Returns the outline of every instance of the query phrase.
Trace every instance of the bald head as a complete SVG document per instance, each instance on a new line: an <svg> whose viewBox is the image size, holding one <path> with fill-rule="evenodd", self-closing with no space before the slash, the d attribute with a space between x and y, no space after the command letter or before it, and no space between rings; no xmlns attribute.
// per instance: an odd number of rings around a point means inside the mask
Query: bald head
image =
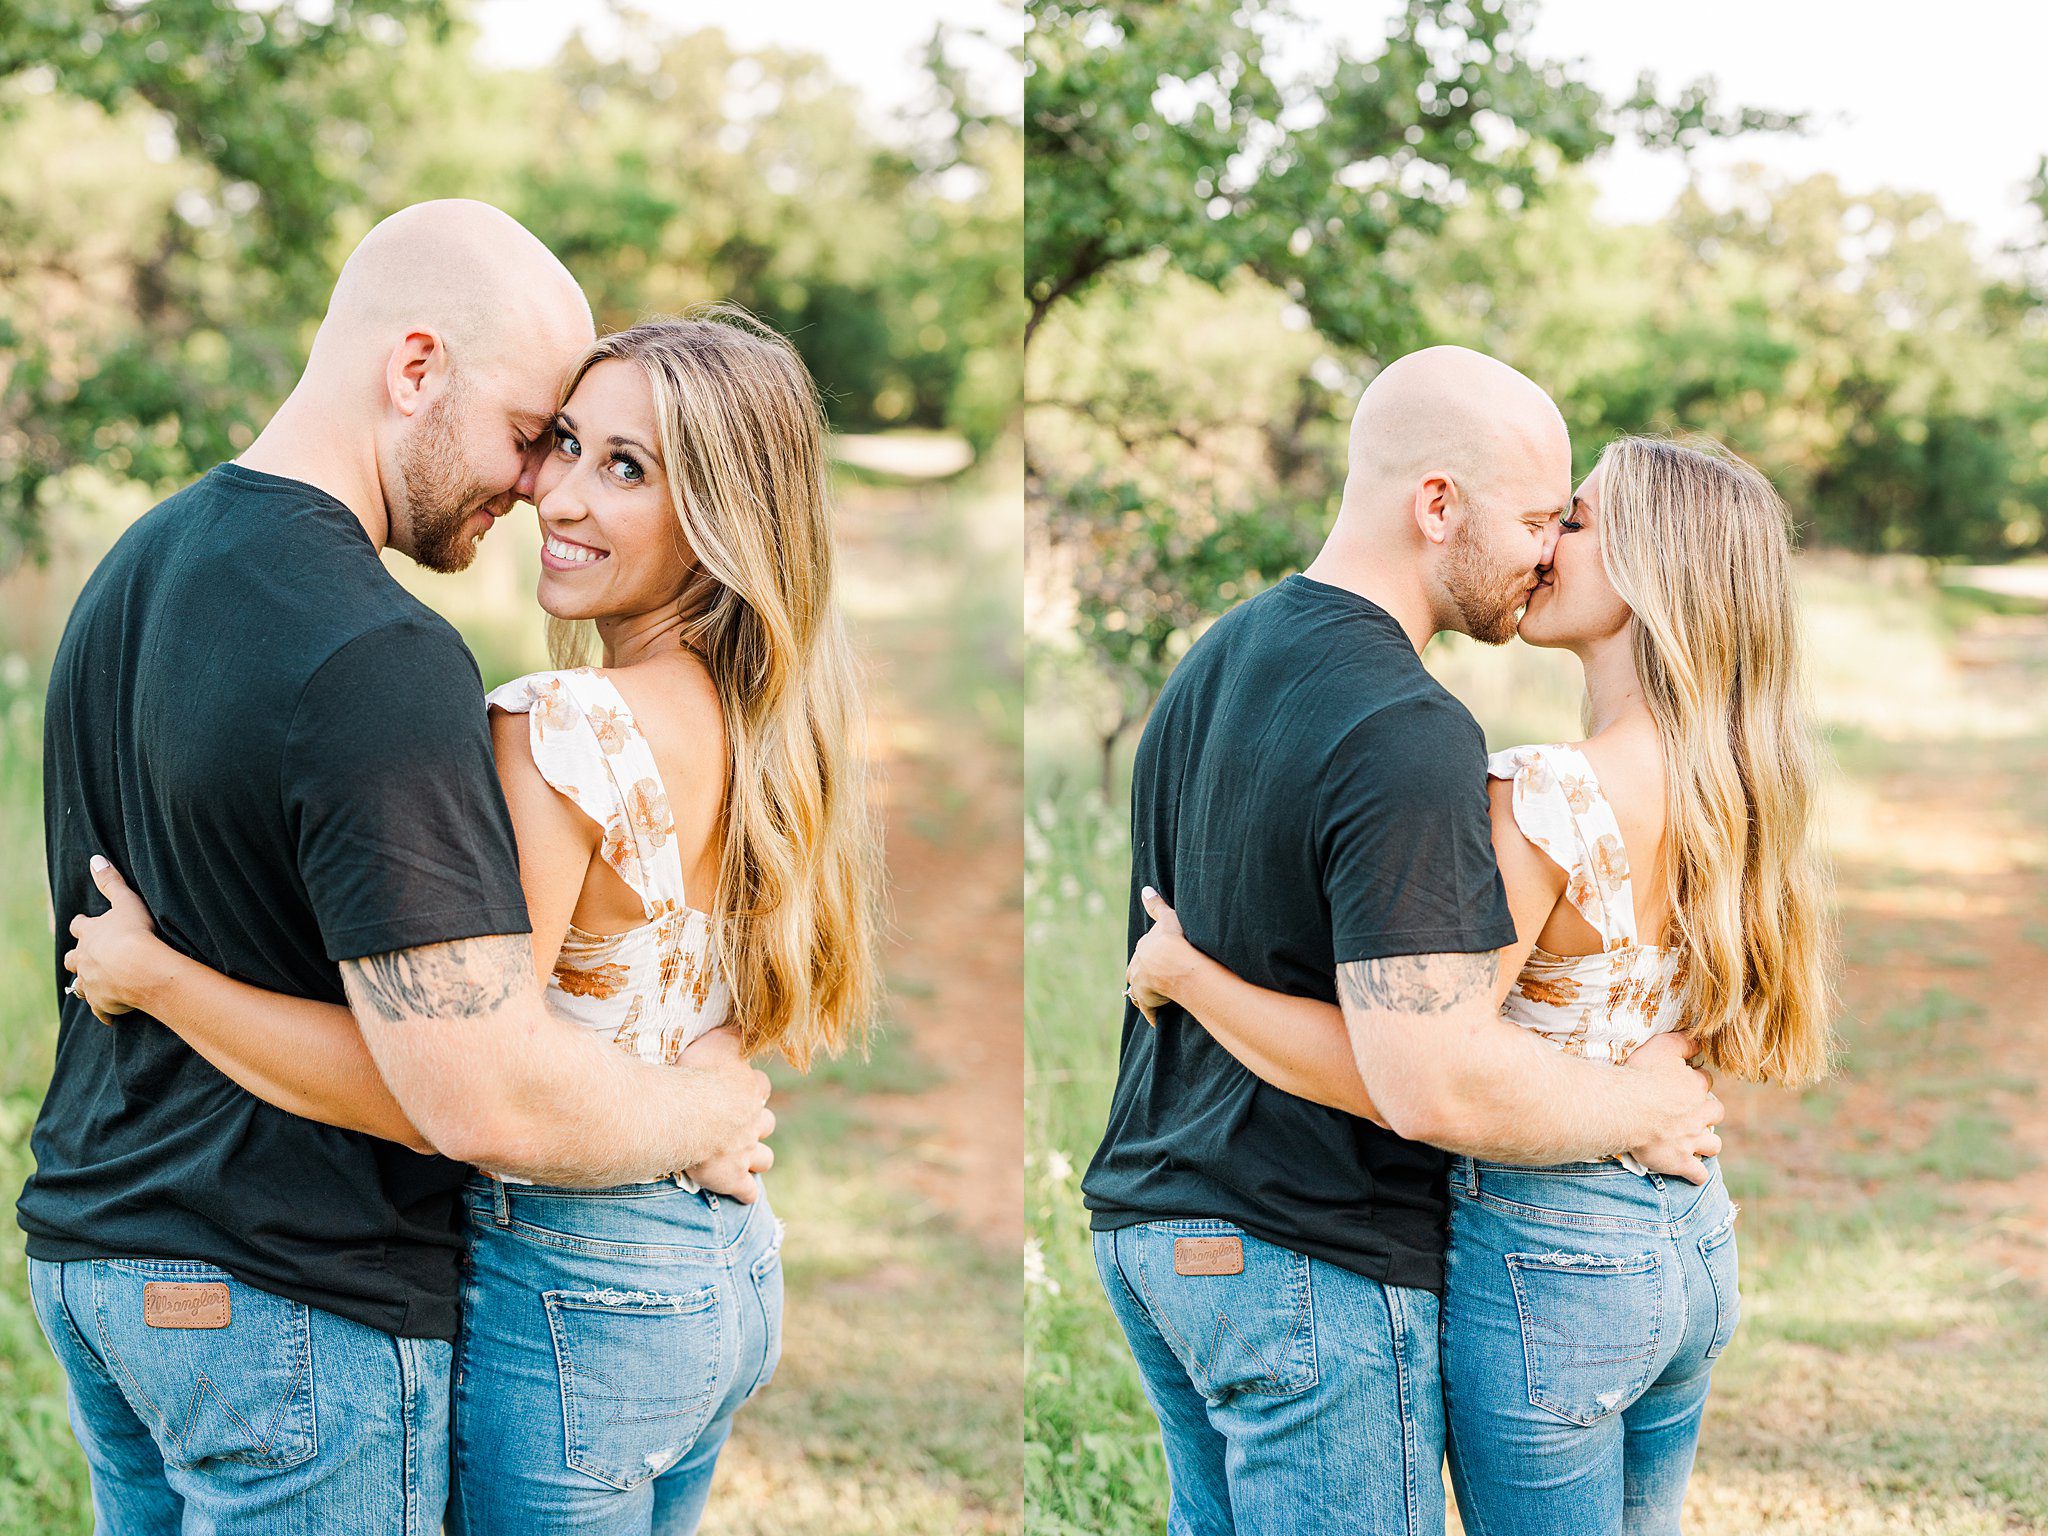
<svg viewBox="0 0 2048 1536"><path fill-rule="evenodd" d="M1348 472L1337 522L1310 573L1320 572L1393 605L1418 646L1428 633L1451 629L1497 644L1513 634L1516 616L1549 559L1570 500L1571 447L1563 418L1546 393L1519 372L1482 353L1441 345L1410 354L1384 367L1364 393L1350 427Z"/></svg>
<svg viewBox="0 0 2048 1536"><path fill-rule="evenodd" d="M1569 437L1560 413L1547 394L1523 374L1496 359L1462 347L1436 346L1409 354L1384 367L1362 396L1351 425L1345 502L1347 510L1406 516L1419 482L1435 472L1450 476L1471 496L1488 501L1500 481L1531 465L1553 467L1557 481L1569 480Z"/></svg>
<svg viewBox="0 0 2048 1536"><path fill-rule="evenodd" d="M515 219L487 203L452 198L412 205L384 219L369 232L344 264L314 345L313 366L342 365L370 356L379 361L408 332L428 329L441 335L456 368L495 368L534 349L557 358L586 348L595 334L589 306L574 278L545 245Z"/></svg>
<svg viewBox="0 0 2048 1536"><path fill-rule="evenodd" d="M541 448L570 374L595 339L589 305L571 275L535 236L499 209L469 200L444 200L409 206L373 227L344 264L300 383L244 462L300 463L321 452L342 460L340 475L365 483L366 527L373 538L436 570L459 570L471 560L478 540L520 499L530 500Z"/></svg>

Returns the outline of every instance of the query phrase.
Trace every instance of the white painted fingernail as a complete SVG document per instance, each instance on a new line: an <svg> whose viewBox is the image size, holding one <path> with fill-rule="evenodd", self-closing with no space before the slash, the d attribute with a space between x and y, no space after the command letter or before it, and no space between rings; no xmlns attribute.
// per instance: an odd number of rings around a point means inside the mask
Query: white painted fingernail
<svg viewBox="0 0 2048 1536"><path fill-rule="evenodd" d="M89 867L92 873L97 874L110 867L109 861L100 855L94 854L89 861Z"/></svg>

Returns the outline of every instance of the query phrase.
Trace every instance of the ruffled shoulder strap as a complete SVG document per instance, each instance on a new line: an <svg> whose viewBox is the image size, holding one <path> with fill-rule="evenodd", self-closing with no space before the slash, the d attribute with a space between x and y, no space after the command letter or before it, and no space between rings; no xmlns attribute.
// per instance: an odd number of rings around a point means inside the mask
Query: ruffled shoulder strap
<svg viewBox="0 0 2048 1536"><path fill-rule="evenodd" d="M1629 948L1638 942L1629 866L1617 819L1588 761L1578 748L1560 743L1512 748L1489 756L1489 776L1513 781L1512 806L1517 825L1530 842L1567 873L1566 899L1602 937L1605 950Z"/></svg>
<svg viewBox="0 0 2048 1536"><path fill-rule="evenodd" d="M489 692L486 703L507 712L527 714L532 755L544 779L603 828L600 856L641 899L650 917L666 906L686 906L673 817L651 748L614 684L588 667L529 674Z"/></svg>

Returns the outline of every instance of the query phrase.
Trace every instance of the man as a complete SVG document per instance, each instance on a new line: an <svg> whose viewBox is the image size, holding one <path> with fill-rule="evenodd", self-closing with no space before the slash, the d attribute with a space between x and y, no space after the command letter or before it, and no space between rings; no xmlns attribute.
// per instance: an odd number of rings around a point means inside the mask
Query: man
<svg viewBox="0 0 2048 1536"><path fill-rule="evenodd" d="M605 1185L690 1165L743 1163L768 1125L765 1078L737 1061L684 1070L644 1064L546 1013L537 986L510 822L495 772L477 667L453 630L389 578L377 555L387 545L436 570L460 571L495 520L532 494L539 442L594 328L573 278L528 231L486 204L440 201L403 210L375 228L345 264L301 381L250 449L141 517L92 574L71 616L51 673L45 743L47 847L59 930L90 907L88 860L102 853L130 878L173 945L260 987L351 1005L394 1096L443 1158L292 1116L245 1093L153 1020L96 1023L83 998L63 998L54 1077L32 1139L38 1167L19 1200L37 1313L70 1381L72 1422L88 1458L101 1531L435 1533L446 1501L449 1370L457 1317L460 1187L470 1163L557 1182Z"/></svg>
<svg viewBox="0 0 2048 1536"><path fill-rule="evenodd" d="M1443 1417L1436 1351L1446 1198L1444 1149L1532 1164L1595 1158L1632 1148L1673 1163L1719 1114L1705 1079L1667 1045L1619 1069L1567 1056L1495 1015L1495 951L1516 937L1490 846L1483 738L1473 719L1420 665L1421 645L1444 629L1504 643L1551 553L1571 497L1569 436L1553 403L1522 374L1474 352L1441 346L1395 361L1367 389L1351 426L1349 471L1334 529L1308 571L1231 610L1188 650L1147 725L1134 766L1131 941L1147 926L1139 892L1156 886L1198 947L1250 982L1342 1005L1359 1071L1391 1130L1263 1084L1171 1003L1156 1009L1156 1029L1126 1006L1119 1076L1105 1138L1084 1181L1100 1273L1160 1420L1170 1469L1174 1536L1298 1532L1325 1520L1348 1532L1440 1534Z"/></svg>

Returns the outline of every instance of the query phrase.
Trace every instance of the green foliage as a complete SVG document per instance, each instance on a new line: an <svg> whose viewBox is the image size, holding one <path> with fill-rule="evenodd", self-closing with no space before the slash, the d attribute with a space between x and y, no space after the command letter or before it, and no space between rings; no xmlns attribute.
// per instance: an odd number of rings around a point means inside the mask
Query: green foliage
<svg viewBox="0 0 2048 1536"><path fill-rule="evenodd" d="M1657 224L1613 228L1593 218L1588 186L1573 180L1512 221L1476 205L1454 219L1421 272L1433 333L1505 356L1550 388L1572 427L1581 471L1618 432L1697 431L1725 442L1770 472L1812 541L1874 552L1998 558L2041 544L2048 521L2048 473L2034 435L2048 406L2048 353L2038 314L1971 252L1967 230L1926 197L1884 191L1852 196L1826 175L1784 184L1750 171L1715 203L1692 190Z"/></svg>
<svg viewBox="0 0 2048 1536"><path fill-rule="evenodd" d="M1235 0L1033 0L1028 9L1026 280L1032 348L1029 490L1035 527L1072 583L1077 642L1116 681L1119 704L1101 722L1104 762L1202 621L1308 559L1343 473L1339 416L1366 376L1362 361L1444 338L1428 282L1456 226L1482 218L1500 238L1571 168L1629 128L1646 144L1681 150L1713 135L1796 126L1785 113L1717 108L1709 81L1664 100L1647 77L1628 100L1609 105L1570 68L1530 52L1528 0L1409 0L1370 55L1337 46L1309 70L1280 75L1270 39L1292 19L1284 4ZM1229 353L1190 346L1220 300L1246 318L1264 312L1266 330L1240 325ZM1264 358L1276 352L1298 364L1283 377Z"/></svg>
<svg viewBox="0 0 2048 1536"><path fill-rule="evenodd" d="M43 484L82 459L149 481L170 480L236 451L254 403L280 396L295 354L293 326L319 311L330 231L350 199L350 158L363 152L394 88L389 72L361 67L412 32L443 36L447 17L440 0L337 0L317 22L289 4L261 13L220 0L176 0L122 7L44 0L12 8L0 37L0 127L16 168L0 180L0 249L7 253L0 340L8 366L0 393L0 568L14 545L34 540Z"/></svg>
<svg viewBox="0 0 2048 1536"><path fill-rule="evenodd" d="M340 261L377 218L420 198L471 195L502 205L549 243L585 283L602 329L712 299L737 301L793 335L842 430L949 426L986 448L1015 422L1021 294L1015 231L1021 197L1021 125L973 99L955 57L963 37L941 28L928 46L929 98L887 131L814 54L781 49L740 52L715 30L680 35L639 19L619 59L596 59L577 41L540 70L485 70L459 0L353 0L257 9L218 0L112 7L51 0L11 13L0 51L0 268L0 565L37 542L49 511L72 498L60 477L82 465L163 488L241 450L296 376Z"/></svg>
<svg viewBox="0 0 2048 1536"><path fill-rule="evenodd" d="M1026 145L1032 187L1025 234L1031 335L1050 310L1120 264L1160 251L1180 270L1214 285L1247 268L1296 299L1335 342L1381 348L1415 338L1412 301L1374 258L1398 242L1428 237L1467 195L1497 195L1516 205L1538 190L1544 164L1582 160L1605 140L1593 91L1561 68L1536 61L1525 52L1526 5L1411 0L1374 58L1339 52L1311 78L1282 82L1269 71L1265 33L1283 8L1234 0L1189 0L1168 6L1145 0L1035 0L1031 7Z"/></svg>

